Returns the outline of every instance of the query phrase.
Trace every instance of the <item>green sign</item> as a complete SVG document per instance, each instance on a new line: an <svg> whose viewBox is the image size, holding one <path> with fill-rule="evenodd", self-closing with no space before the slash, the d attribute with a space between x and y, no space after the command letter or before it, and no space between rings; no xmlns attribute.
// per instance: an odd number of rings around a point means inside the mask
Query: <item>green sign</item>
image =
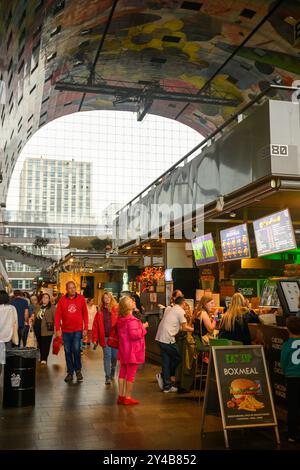
<svg viewBox="0 0 300 470"><path fill-rule="evenodd" d="M191 241L195 259L195 262L197 266L204 264L206 264L218 262L218 258L211 232L210 234L206 234L202 236L198 237Z"/></svg>

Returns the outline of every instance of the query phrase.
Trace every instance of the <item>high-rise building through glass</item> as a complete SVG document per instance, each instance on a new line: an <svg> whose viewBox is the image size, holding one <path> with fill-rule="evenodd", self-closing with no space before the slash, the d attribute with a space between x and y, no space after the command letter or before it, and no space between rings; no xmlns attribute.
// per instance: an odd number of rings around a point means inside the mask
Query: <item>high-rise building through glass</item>
<svg viewBox="0 0 300 470"><path fill-rule="evenodd" d="M91 169L92 163L83 161L79 162L74 160L68 161L57 160L40 157L41 158L27 158L24 162L20 177L20 183L19 210L22 212L30 212L34 210L35 214L42 212L47 222L66 223L79 219L82 224L90 222L91 202Z"/></svg>

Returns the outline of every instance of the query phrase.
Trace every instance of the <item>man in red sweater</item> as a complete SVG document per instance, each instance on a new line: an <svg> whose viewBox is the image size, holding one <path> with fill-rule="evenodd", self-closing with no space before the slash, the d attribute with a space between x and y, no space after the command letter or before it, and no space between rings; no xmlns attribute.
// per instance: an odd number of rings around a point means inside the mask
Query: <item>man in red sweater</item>
<svg viewBox="0 0 300 470"><path fill-rule="evenodd" d="M82 335L87 336L88 320L88 312L86 302L84 296L76 293L76 286L73 281L69 281L66 285L67 294L62 297L58 302L55 314L55 324L56 336L63 336L64 347L67 367L67 375L65 378L65 382L72 382L74 373L76 373L77 381L81 382L83 378L81 371L82 366L81 361L81 345Z"/></svg>

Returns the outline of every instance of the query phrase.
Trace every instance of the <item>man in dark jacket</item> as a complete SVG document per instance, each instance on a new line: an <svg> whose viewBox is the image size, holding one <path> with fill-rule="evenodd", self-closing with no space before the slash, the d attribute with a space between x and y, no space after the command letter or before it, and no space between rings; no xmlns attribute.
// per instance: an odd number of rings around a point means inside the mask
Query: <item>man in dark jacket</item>
<svg viewBox="0 0 300 470"><path fill-rule="evenodd" d="M64 345L67 368L67 375L65 378L65 382L72 382L74 372L76 373L77 381L81 382L83 378L81 371L82 366L81 361L81 344L82 336L87 336L88 320L88 312L86 302L84 296L76 293L76 287L74 281L69 281L66 285L67 293L58 302L55 315L55 322L56 336L63 336Z"/></svg>
<svg viewBox="0 0 300 470"><path fill-rule="evenodd" d="M25 329L25 328L28 323L29 312L28 311L28 303L27 301L20 290L15 290L13 299L11 301L11 305L12 305L16 308L18 317L18 328L19 342L18 346L21 346L21 340L23 340L23 344L25 348L26 345L25 343L26 341L26 337L24 337Z"/></svg>

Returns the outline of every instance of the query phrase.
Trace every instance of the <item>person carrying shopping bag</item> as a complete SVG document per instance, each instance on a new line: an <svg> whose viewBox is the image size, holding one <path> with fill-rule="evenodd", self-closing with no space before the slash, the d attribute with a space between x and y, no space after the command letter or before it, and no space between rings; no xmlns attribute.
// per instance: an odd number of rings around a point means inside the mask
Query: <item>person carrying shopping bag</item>
<svg viewBox="0 0 300 470"><path fill-rule="evenodd" d="M120 362L119 381L119 394L117 404L130 405L135 405L139 404L139 401L132 398L132 391L136 373L139 365L145 363L145 336L147 332L148 323L142 323L140 320L133 316L133 311L135 307L135 302L129 295L121 298L119 305L119 314L117 324L117 332L119 341L118 358Z"/></svg>
<svg viewBox="0 0 300 470"><path fill-rule="evenodd" d="M103 350L103 360L105 376L105 384L109 386L114 378L117 361L117 349L111 348L108 344L108 340L111 335L112 330L116 324L118 316L118 305L112 294L109 292L105 291L102 296L98 313L96 313L93 323L92 332L92 342L96 344L99 343Z"/></svg>
<svg viewBox="0 0 300 470"><path fill-rule="evenodd" d="M51 300L49 294L44 293L41 299L41 304L35 308L35 310L29 321L34 330L35 335L37 340L37 344L40 351L40 360L42 365L46 365L49 355L52 338L54 334L54 322L56 306L51 304Z"/></svg>

